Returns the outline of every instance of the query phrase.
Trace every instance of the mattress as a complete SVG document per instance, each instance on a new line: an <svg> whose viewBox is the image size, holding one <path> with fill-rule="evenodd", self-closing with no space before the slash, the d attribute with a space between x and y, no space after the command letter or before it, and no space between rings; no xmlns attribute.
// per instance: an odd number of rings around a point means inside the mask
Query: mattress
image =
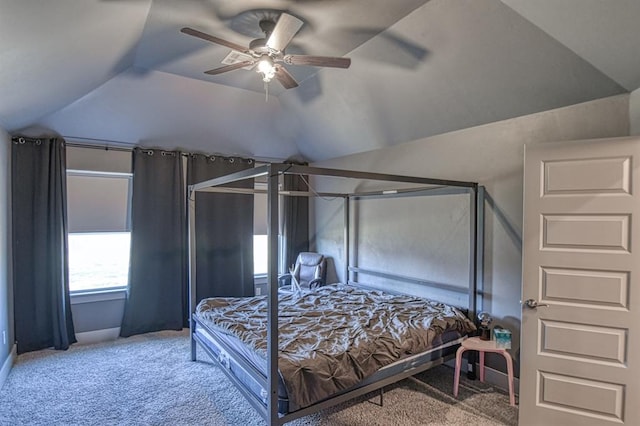
<svg viewBox="0 0 640 426"><path fill-rule="evenodd" d="M453 307L426 299L409 296L401 296L340 285L331 285L309 292L281 296L279 300L279 412L286 413L308 406L355 387L386 367L424 353L439 353L436 348L476 329L462 312ZM213 351L254 394L266 399L266 394L257 380L251 380L257 370L266 377L266 296L247 298L210 298L200 302L194 315L199 326L195 330L200 342L209 345ZM246 361L244 369L240 364L231 361L239 356ZM227 352L232 352L236 355L231 358Z"/></svg>

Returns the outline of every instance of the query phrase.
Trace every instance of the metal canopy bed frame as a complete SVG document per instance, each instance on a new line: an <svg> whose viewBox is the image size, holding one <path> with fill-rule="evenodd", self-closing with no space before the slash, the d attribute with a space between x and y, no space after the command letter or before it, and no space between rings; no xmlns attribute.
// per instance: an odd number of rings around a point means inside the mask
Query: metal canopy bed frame
<svg viewBox="0 0 640 426"><path fill-rule="evenodd" d="M236 360L232 349L225 348L238 364L254 377L266 392L261 398L245 388L244 384L227 369L220 365L221 369L269 425L280 425L379 389L382 403L382 387L426 370L447 361L456 355L450 355L421 364L414 362L389 377L383 377L379 381L365 380L361 384L334 396L293 412L280 413L278 405L278 268L279 196L334 197L343 198L344 222L344 276L348 284L368 288L357 281L357 275L368 275L458 293L468 293L467 315L473 321L482 304L482 295L484 220L484 188L473 182L447 180L312 167L286 164L269 164L233 173L189 186L188 195L189 212L188 216L189 238L189 282L191 360L196 361L196 343L219 365L214 353L194 331L197 321L194 315L197 302L196 298L195 207L195 192L226 192L252 194L267 192L268 257L267 292L267 346L266 375L238 356ZM354 201L371 197L376 198L437 195L444 193L469 193L469 277L468 288L461 287L350 266L350 206ZM324 193L313 191L281 191L279 184L282 175L301 175L319 177L343 178L397 184L400 189L371 191L359 193ZM223 186L238 181L267 177L267 190L232 188ZM416 184L420 187L408 187Z"/></svg>

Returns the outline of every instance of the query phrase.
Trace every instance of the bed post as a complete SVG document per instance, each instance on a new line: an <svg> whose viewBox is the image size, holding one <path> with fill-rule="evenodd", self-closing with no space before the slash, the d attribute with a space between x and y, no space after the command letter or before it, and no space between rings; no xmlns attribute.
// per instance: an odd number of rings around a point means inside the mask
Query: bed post
<svg viewBox="0 0 640 426"><path fill-rule="evenodd" d="M478 258L477 248L478 246L478 190L476 186L470 190L470 202L469 207L470 211L469 220L470 218L469 249L469 285L468 300L469 316L471 320L475 322L477 311L477 286Z"/></svg>
<svg viewBox="0 0 640 426"><path fill-rule="evenodd" d="M193 314L196 306L196 265L195 218L195 202L196 194L191 185L187 191L187 206L188 210L187 214L188 230L188 260L189 264L188 271L189 299L189 317L190 333L191 355L191 361L196 361L196 343L193 335L195 330L195 326L193 318Z"/></svg>
<svg viewBox="0 0 640 426"><path fill-rule="evenodd" d="M267 303L267 382L268 389L267 404L267 424L272 425L279 425L278 404L278 299L278 266L279 202L279 183L280 169L271 163L268 167L267 206L268 248L268 279L267 288L268 292Z"/></svg>
<svg viewBox="0 0 640 426"><path fill-rule="evenodd" d="M479 185L471 189L470 196L470 261L469 284L469 316L475 323L477 314L483 310L483 288L484 254L484 216L485 188Z"/></svg>
<svg viewBox="0 0 640 426"><path fill-rule="evenodd" d="M478 189L475 185L470 191L470 212L469 257L469 288L468 299L469 317L472 322L476 323L477 311L477 292L478 254L477 250L478 246ZM468 352L467 367L467 377L475 381L475 352Z"/></svg>
<svg viewBox="0 0 640 426"><path fill-rule="evenodd" d="M484 310L483 304L484 276L484 236L485 230L484 226L485 208L485 187L480 185L477 188L476 213L476 280L474 292L476 296L476 310L479 312Z"/></svg>
<svg viewBox="0 0 640 426"><path fill-rule="evenodd" d="M350 278L349 274L350 260L350 255L349 251L350 243L349 239L350 229L350 213L349 209L350 203L350 197L346 196L344 199L344 204L343 208L344 216L344 257L343 261L344 265L344 276L345 284L349 284Z"/></svg>
<svg viewBox="0 0 640 426"><path fill-rule="evenodd" d="M478 312L482 311L483 307L483 282L484 260L484 211L485 187L477 185L473 187L470 193L470 262L469 285L469 316L472 321L476 323ZM475 379L475 365L476 359L475 352L469 352L467 376L470 379Z"/></svg>

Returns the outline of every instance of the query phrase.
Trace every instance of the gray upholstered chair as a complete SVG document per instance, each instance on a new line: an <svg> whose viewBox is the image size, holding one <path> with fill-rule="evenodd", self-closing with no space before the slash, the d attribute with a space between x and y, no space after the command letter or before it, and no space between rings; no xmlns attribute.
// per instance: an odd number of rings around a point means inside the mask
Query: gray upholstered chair
<svg viewBox="0 0 640 426"><path fill-rule="evenodd" d="M324 285L326 280L326 258L321 254L310 252L301 252L298 256L295 264L292 270L289 274L282 275L279 279L279 287L291 286L293 277L302 289L313 289Z"/></svg>

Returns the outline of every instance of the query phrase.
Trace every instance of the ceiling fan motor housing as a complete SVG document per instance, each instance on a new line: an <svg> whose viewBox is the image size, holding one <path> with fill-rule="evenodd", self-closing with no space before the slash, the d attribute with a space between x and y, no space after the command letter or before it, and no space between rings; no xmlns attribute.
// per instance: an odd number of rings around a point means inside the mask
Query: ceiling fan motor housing
<svg viewBox="0 0 640 426"><path fill-rule="evenodd" d="M266 48L267 38L259 38L261 39L256 39L251 41L248 48L258 54L268 54L270 49L267 46Z"/></svg>
<svg viewBox="0 0 640 426"><path fill-rule="evenodd" d="M269 19L262 19L264 20L260 20L259 25L261 29L265 34L265 39L268 39L274 29L276 24L273 20Z"/></svg>
<svg viewBox="0 0 640 426"><path fill-rule="evenodd" d="M268 54L270 55L276 53L274 50L267 47L267 43L276 25L276 23L271 19L262 19L259 23L260 28L264 32L265 36L264 38L259 38L251 41L249 45L250 50L254 51L256 54L261 55Z"/></svg>

